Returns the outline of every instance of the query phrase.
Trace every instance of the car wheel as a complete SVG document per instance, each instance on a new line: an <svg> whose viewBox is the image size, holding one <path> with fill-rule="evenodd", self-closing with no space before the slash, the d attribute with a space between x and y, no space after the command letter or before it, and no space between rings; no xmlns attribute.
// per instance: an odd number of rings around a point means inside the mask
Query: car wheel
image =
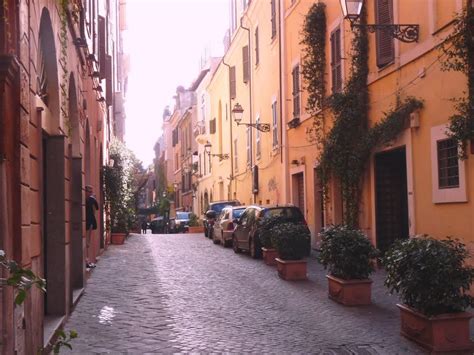
<svg viewBox="0 0 474 355"><path fill-rule="evenodd" d="M208 230L206 226L204 229L204 234L207 239L208 237Z"/></svg>
<svg viewBox="0 0 474 355"><path fill-rule="evenodd" d="M234 235L232 238L232 244L234 253L239 254L237 253L241 253L241 249L238 247L238 243L236 238Z"/></svg>
<svg viewBox="0 0 474 355"><path fill-rule="evenodd" d="M214 234L213 232L212 234L212 238L211 236L213 243L214 244L218 244L219 242L219 241Z"/></svg>
<svg viewBox="0 0 474 355"><path fill-rule="evenodd" d="M221 239L221 244L225 249L228 245L228 244L226 240L224 239L223 232L221 232L221 236L220 241Z"/></svg>

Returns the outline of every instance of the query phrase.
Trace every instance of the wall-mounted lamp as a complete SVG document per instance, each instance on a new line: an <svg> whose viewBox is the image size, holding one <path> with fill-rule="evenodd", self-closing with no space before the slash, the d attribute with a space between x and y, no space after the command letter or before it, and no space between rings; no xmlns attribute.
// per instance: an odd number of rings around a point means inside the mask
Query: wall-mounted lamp
<svg viewBox="0 0 474 355"><path fill-rule="evenodd" d="M364 0L340 0L340 3L344 18L349 20L352 28L355 27L365 27L371 34L379 30L389 34L394 38L406 43L417 42L419 35L419 25L415 24L361 24L355 23L359 20L364 3Z"/></svg>
<svg viewBox="0 0 474 355"><path fill-rule="evenodd" d="M106 101L104 97L101 96L101 97L96 100L99 102L105 102Z"/></svg>
<svg viewBox="0 0 474 355"><path fill-rule="evenodd" d="M95 76L95 78L99 78L100 76L100 72L98 71L94 71L89 75L94 78Z"/></svg>
<svg viewBox="0 0 474 355"><path fill-rule="evenodd" d="M224 160L229 159L229 155L227 154L211 154L211 147L212 147L211 143L207 142L204 146L204 151L209 155L207 156L217 157L221 160Z"/></svg>
<svg viewBox="0 0 474 355"><path fill-rule="evenodd" d="M98 92L103 92L103 89L101 85L96 86L98 87L93 87L93 91L94 90Z"/></svg>
<svg viewBox="0 0 474 355"><path fill-rule="evenodd" d="M270 130L270 124L264 123L245 123L241 122L242 120L243 113L244 111L242 107L239 103L236 103L233 108L232 111L233 116L235 121L237 125L244 125L248 127L252 127L255 128L260 131L265 132L269 132Z"/></svg>

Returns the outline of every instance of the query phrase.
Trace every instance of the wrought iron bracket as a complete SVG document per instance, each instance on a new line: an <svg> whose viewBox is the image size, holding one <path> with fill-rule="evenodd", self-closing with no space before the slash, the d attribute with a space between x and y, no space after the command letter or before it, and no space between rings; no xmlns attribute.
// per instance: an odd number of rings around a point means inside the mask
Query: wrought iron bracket
<svg viewBox="0 0 474 355"><path fill-rule="evenodd" d="M392 37L397 39L403 42L408 43L418 42L419 34L419 25L413 24L363 24L351 23L352 27L366 28L368 32L373 33L377 31L381 31L389 33Z"/></svg>
<svg viewBox="0 0 474 355"><path fill-rule="evenodd" d="M252 127L262 132L270 132L270 124L264 123L242 123L240 122L236 124L239 125L244 125L248 127Z"/></svg>

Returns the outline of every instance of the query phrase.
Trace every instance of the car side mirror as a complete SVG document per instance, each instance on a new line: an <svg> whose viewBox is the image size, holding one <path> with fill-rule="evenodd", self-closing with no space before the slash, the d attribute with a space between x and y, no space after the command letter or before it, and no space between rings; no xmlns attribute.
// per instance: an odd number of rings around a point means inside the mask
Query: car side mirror
<svg viewBox="0 0 474 355"><path fill-rule="evenodd" d="M216 217L216 212L212 210L208 210L205 214L207 218L211 219L215 219Z"/></svg>

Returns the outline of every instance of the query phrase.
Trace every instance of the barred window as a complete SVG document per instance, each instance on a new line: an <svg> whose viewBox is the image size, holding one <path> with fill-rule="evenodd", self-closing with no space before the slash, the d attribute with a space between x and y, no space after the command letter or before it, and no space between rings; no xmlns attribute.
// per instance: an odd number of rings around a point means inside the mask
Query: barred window
<svg viewBox="0 0 474 355"><path fill-rule="evenodd" d="M455 188L459 187L459 174L458 153L456 141L452 139L447 139L443 140L437 141L438 163L438 183L440 189L449 188Z"/></svg>

